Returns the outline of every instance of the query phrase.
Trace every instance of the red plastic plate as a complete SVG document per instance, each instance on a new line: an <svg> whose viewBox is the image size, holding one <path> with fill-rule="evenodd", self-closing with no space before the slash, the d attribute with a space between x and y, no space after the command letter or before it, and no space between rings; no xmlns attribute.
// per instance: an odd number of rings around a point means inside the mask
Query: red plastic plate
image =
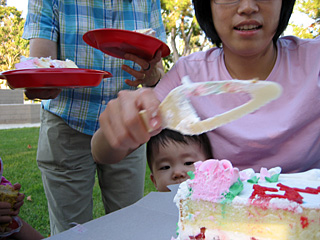
<svg viewBox="0 0 320 240"><path fill-rule="evenodd" d="M9 228L11 228L11 231L7 232L0 232L0 238L4 238L9 236L13 234L14 233L19 232L22 226L22 222L21 221L18 217L14 216L12 218L12 223L9 224Z"/></svg>
<svg viewBox="0 0 320 240"><path fill-rule="evenodd" d="M156 52L160 49L162 53L162 57L167 57L170 53L170 49L165 43L154 37L150 36L140 33L132 31L116 29L97 29L95 30L91 30L84 34L83 39L87 44L111 56L124 59L124 53L129 53L134 54L142 58L147 60L151 60L154 56Z"/></svg>
<svg viewBox="0 0 320 240"><path fill-rule="evenodd" d="M112 74L106 71L94 70L90 69L72 68L36 68L34 69L23 69L6 71L1 73L0 78L6 79L8 84L12 89L19 88L72 88L91 87L98 86L103 78L112 77Z"/></svg>

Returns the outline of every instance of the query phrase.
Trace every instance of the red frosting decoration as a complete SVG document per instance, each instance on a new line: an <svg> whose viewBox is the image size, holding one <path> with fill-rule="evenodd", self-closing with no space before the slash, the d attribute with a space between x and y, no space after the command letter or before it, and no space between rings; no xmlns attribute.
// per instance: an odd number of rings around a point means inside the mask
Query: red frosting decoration
<svg viewBox="0 0 320 240"><path fill-rule="evenodd" d="M317 189L308 187L304 189L296 188L292 188L288 186L278 183L277 185L280 189L261 186L257 184L254 185L253 188L254 191L250 197L252 200L256 198L257 199L269 201L273 198L281 198L296 202L300 204L304 203L303 202L303 197L298 193L300 192L312 194L316 194L320 193L320 185ZM279 190L285 191L284 195L274 194L266 194L267 191L272 192L279 192Z"/></svg>
<svg viewBox="0 0 320 240"><path fill-rule="evenodd" d="M301 225L303 229L307 227L308 227L309 224L308 219L307 217L303 217L303 215L300 219Z"/></svg>
<svg viewBox="0 0 320 240"><path fill-rule="evenodd" d="M200 233L195 236L189 236L189 239L192 240L205 240L205 233L206 229L207 228L203 227L201 228L200 229Z"/></svg>

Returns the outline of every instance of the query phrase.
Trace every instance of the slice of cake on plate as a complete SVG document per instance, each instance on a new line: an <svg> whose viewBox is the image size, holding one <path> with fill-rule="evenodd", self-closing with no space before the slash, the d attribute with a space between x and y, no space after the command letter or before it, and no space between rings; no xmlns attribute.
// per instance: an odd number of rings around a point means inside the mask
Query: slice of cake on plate
<svg viewBox="0 0 320 240"><path fill-rule="evenodd" d="M134 30L134 32L136 32L150 36L155 37L156 31L151 28L145 28L147 29L142 29Z"/></svg>
<svg viewBox="0 0 320 240"><path fill-rule="evenodd" d="M43 58L42 56L41 58L33 57L25 58L27 57L21 57L21 59L19 63L15 64L15 68L18 69L24 69L43 68L78 68L76 64L72 61L68 59L66 61L58 60L52 60L51 57Z"/></svg>
<svg viewBox="0 0 320 240"><path fill-rule="evenodd" d="M289 174L280 174L280 167L268 170L263 167L259 174L250 169L239 172L238 168L233 168L231 163L227 160L209 160L195 163L195 170L190 179L180 184L179 189L174 199L179 209L178 235L177 240L184 240L194 239L203 240L288 240L313 240L320 239L320 169L314 169L303 173Z"/></svg>

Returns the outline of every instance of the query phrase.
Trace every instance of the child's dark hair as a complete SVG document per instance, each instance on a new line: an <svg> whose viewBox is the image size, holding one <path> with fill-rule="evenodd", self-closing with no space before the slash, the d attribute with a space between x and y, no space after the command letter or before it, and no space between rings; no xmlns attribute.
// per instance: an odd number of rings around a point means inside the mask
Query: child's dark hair
<svg viewBox="0 0 320 240"><path fill-rule="evenodd" d="M207 37L211 40L212 43L219 47L221 47L222 42L214 26L211 9L211 0L192 0L194 7L197 20L201 28L205 33ZM293 9L296 0L282 0L282 3L278 27L273 39L274 45L277 40L286 28L289 22Z"/></svg>
<svg viewBox="0 0 320 240"><path fill-rule="evenodd" d="M167 129L163 129L160 133L150 138L150 139L147 143L147 159L148 165L152 173L152 163L151 161L156 153L159 151L159 147L162 146L167 146L173 142L177 142L176 143L188 145L190 143L194 143L199 144L205 155L206 159L212 159L213 157L210 141L205 133L200 135L192 135L194 136L184 135L175 131Z"/></svg>

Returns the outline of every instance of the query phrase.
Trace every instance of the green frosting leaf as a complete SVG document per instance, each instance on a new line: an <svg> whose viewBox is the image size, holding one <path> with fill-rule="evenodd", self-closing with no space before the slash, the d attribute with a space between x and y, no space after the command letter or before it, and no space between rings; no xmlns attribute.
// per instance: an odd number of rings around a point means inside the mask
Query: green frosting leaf
<svg viewBox="0 0 320 240"><path fill-rule="evenodd" d="M274 183L279 181L278 180L280 174L276 174L272 175L269 179L269 177L265 177L265 180L270 183Z"/></svg>
<svg viewBox="0 0 320 240"><path fill-rule="evenodd" d="M192 181L195 177L195 175L193 171L190 171L186 173L190 176L190 178Z"/></svg>
<svg viewBox="0 0 320 240"><path fill-rule="evenodd" d="M193 189L190 187L188 187L189 192L188 193L186 197L190 197L192 195Z"/></svg>
<svg viewBox="0 0 320 240"><path fill-rule="evenodd" d="M229 188L229 192L225 194L225 201L224 199L223 203L226 202L231 202L243 189L243 184L239 177L237 181L238 182L236 182Z"/></svg>
<svg viewBox="0 0 320 240"><path fill-rule="evenodd" d="M253 184L257 184L260 178L259 178L256 176L255 176L250 179L246 181Z"/></svg>
<svg viewBox="0 0 320 240"><path fill-rule="evenodd" d="M177 237L179 234L179 226L177 222L176 224L176 231Z"/></svg>
<svg viewBox="0 0 320 240"><path fill-rule="evenodd" d="M243 189L243 184L239 177L237 181L229 188L229 192L225 194L225 199L221 202L222 204L222 213L223 217L225 217L225 213L226 205L227 203L232 201Z"/></svg>

